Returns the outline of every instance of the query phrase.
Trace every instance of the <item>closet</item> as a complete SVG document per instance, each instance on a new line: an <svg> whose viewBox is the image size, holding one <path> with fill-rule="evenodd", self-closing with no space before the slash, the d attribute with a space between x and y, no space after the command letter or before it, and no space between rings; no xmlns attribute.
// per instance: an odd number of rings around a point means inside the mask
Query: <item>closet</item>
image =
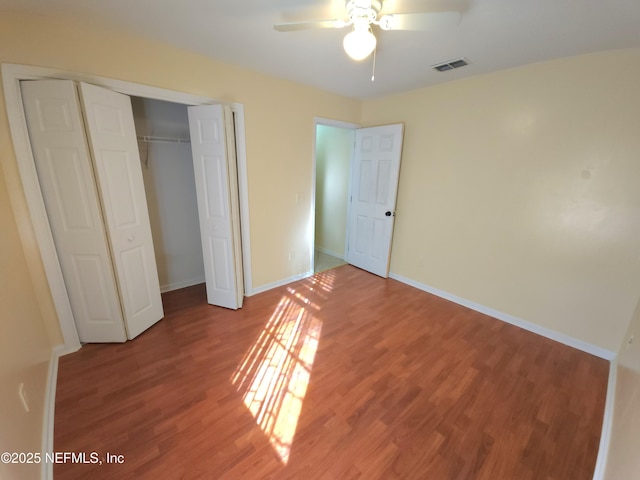
<svg viewBox="0 0 640 480"><path fill-rule="evenodd" d="M134 338L163 317L154 244L130 97L101 87L64 80L21 81L22 100L35 164L50 227L76 327L82 342L116 342ZM189 134L193 147L194 178L201 245L200 249L209 303L239 309L242 300L238 203L233 152L233 130L228 110L218 105L188 107Z"/></svg>
<svg viewBox="0 0 640 480"><path fill-rule="evenodd" d="M160 287L162 292L169 291L205 282L205 277L194 174L187 109L185 105L151 99L131 97L132 105L152 234Z"/></svg>

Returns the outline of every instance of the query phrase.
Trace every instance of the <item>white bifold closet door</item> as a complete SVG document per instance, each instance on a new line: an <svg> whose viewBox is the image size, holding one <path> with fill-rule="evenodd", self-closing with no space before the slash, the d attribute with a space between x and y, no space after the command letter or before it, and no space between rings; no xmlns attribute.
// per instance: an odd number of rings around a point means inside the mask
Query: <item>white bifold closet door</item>
<svg viewBox="0 0 640 480"><path fill-rule="evenodd" d="M80 101L75 84L69 80L23 81L22 90L26 118L39 180L60 264L81 342L116 342L134 338L164 316L161 300L130 100L128 96L90 85L80 84Z"/></svg>
<svg viewBox="0 0 640 480"><path fill-rule="evenodd" d="M130 97L107 89L80 82L79 89L84 112L87 136L94 161L97 182L103 208L116 276L120 290L120 298L129 338L134 338L159 320L164 316L145 192Z"/></svg>
<svg viewBox="0 0 640 480"><path fill-rule="evenodd" d="M238 191L234 128L232 113L228 107L219 105L188 106L188 113L200 225L208 303L233 309L241 308L243 299L243 283L241 258Z"/></svg>

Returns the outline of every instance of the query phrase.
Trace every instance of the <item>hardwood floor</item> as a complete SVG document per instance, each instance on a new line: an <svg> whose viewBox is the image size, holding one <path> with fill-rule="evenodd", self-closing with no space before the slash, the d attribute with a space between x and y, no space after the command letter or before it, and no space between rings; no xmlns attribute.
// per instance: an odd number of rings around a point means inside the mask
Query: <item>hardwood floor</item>
<svg viewBox="0 0 640 480"><path fill-rule="evenodd" d="M55 418L55 451L124 455L124 464L56 464L55 479L342 479L542 479L592 479L598 448L608 376L608 362L391 280L385 280L347 265L247 299L244 308L236 312L206 305L203 285L164 294L166 318L136 339L125 344L93 344L60 359Z"/></svg>

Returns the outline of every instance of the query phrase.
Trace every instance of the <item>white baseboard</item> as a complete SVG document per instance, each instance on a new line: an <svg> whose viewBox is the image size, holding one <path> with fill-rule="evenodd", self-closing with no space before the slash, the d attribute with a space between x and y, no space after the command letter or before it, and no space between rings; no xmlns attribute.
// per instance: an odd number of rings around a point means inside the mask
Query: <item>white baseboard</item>
<svg viewBox="0 0 640 480"><path fill-rule="evenodd" d="M613 359L610 363L610 367L605 406L597 460L593 476L593 480L604 480L607 461L611 437L614 412L615 399L617 384L617 360Z"/></svg>
<svg viewBox="0 0 640 480"><path fill-rule="evenodd" d="M45 393L43 417L42 444L42 454L54 452L54 431L55 405L57 378L59 357L72 352L66 349L64 345L58 345L52 349L48 370L47 383ZM41 478L44 480L53 480L53 464L48 462L42 462L41 467Z"/></svg>
<svg viewBox="0 0 640 480"><path fill-rule="evenodd" d="M394 273L389 273L391 278L424 291L466 307L492 317L511 324L553 340L585 352L607 360L612 361L616 356L615 352L600 347L556 331L509 315L438 289L418 282Z"/></svg>
<svg viewBox="0 0 640 480"><path fill-rule="evenodd" d="M180 289L203 283L205 283L205 277L203 276L177 282L174 282L160 286L161 294L166 292Z"/></svg>
<svg viewBox="0 0 640 480"><path fill-rule="evenodd" d="M251 293L247 293L246 296L251 296L257 294L262 293L269 290L280 287L308 277L314 274L310 271L278 281L263 285L253 289Z"/></svg>
<svg viewBox="0 0 640 480"><path fill-rule="evenodd" d="M337 253L323 247L317 246L313 247L320 252L336 257L342 259L344 259L345 255L343 254Z"/></svg>

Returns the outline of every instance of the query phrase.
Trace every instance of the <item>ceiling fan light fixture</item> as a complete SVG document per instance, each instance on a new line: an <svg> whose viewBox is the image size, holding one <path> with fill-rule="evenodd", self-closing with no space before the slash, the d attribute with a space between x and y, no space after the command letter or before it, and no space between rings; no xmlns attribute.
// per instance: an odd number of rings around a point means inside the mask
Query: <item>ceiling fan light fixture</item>
<svg viewBox="0 0 640 480"><path fill-rule="evenodd" d="M370 28L368 23L356 23L352 32L349 33L344 37L343 44L344 49L348 56L354 60L359 61L364 59L372 53L376 47L377 41Z"/></svg>
<svg viewBox="0 0 640 480"><path fill-rule="evenodd" d="M395 25L395 19L393 15L391 14L386 14L388 15L384 15L379 19L378 24L382 30L391 30Z"/></svg>

